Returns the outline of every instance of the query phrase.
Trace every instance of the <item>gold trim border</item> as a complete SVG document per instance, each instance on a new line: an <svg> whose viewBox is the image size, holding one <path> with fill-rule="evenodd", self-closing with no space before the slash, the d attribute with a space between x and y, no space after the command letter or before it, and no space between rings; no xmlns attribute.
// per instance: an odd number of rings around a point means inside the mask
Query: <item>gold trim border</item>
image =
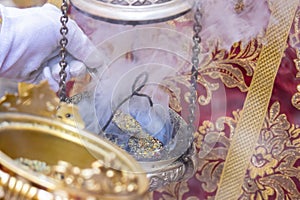
<svg viewBox="0 0 300 200"><path fill-rule="evenodd" d="M285 49L288 36L294 17L299 0L274 0L272 3L272 12L266 34L266 39L267 43L262 49L261 55L258 60L258 64L255 70L251 84L244 105L242 113L235 132L231 140L232 140L224 166L215 200L237 200L241 194L245 174L258 139L261 128L266 114L273 88L274 81Z"/></svg>

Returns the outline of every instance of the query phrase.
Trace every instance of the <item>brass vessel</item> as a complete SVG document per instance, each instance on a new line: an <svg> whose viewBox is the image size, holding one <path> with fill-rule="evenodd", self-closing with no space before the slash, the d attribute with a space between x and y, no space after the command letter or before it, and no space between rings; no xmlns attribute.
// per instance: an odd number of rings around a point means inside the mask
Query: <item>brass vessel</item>
<svg viewBox="0 0 300 200"><path fill-rule="evenodd" d="M55 117L49 117L34 115L32 110L28 113L18 111L16 104L25 109L29 105L34 105L37 100L43 99L48 108L48 113L52 113L54 104L52 100L53 105L50 105L50 100L44 97L51 96L48 91L39 89L44 88L48 85L42 82L42 86L23 85L19 90L19 95L11 95L16 97L14 99L7 95L0 100L0 199L90 199L95 199L108 200L112 199L129 200L144 199L148 188L148 180L144 171L134 159L119 147L80 128L65 122L63 117L73 117L76 115L76 108L68 109L55 109L56 113ZM34 110L39 111L38 106Z"/></svg>

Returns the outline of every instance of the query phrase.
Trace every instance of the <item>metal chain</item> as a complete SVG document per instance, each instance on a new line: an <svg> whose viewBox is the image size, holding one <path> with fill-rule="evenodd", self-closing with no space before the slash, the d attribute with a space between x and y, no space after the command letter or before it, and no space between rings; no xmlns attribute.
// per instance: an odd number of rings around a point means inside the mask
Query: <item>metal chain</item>
<svg viewBox="0 0 300 200"><path fill-rule="evenodd" d="M193 31L194 33L193 38L192 57L191 61L192 63L191 76L191 80L189 101L189 106L188 127L188 131L191 131L193 134L195 131L194 125L195 117L195 113L197 97L196 91L197 93L197 86L196 88L199 72L198 74L199 63L200 45L201 39L200 35L199 35L202 29L200 22L202 15L199 8L198 9L198 5L194 14L194 20Z"/></svg>
<svg viewBox="0 0 300 200"><path fill-rule="evenodd" d="M66 70L67 65L66 56L67 54L66 47L68 43L68 40L66 36L68 32L68 29L66 25L67 25L68 19L67 10L68 12L68 5L67 0L63 0L61 7L62 15L60 19L61 24L62 26L60 30L62 37L60 41L60 47L61 47L60 51L60 55L61 59L59 63L61 69L59 73L60 78L58 95L61 101L65 102L67 98L66 89L66 79L67 75Z"/></svg>

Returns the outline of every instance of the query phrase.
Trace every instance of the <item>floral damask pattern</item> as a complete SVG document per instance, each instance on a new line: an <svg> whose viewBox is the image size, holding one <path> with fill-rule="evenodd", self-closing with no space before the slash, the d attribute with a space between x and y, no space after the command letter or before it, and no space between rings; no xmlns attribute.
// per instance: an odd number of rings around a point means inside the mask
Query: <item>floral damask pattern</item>
<svg viewBox="0 0 300 200"><path fill-rule="evenodd" d="M293 71L295 54L292 48L299 47L300 41L299 21L300 11L298 11L289 38L284 56L274 86L273 95L253 154L249 162L248 166L244 179L244 183L241 189L240 200L300 200L300 127L295 120L297 113L290 106L290 98L289 93L279 93L282 91L291 91L290 87L294 88L297 83L293 75L291 80L287 83L283 76L288 79L294 71L299 72L298 68ZM195 134L195 142L198 149L199 163L198 170L192 179L186 182L176 184L172 191L173 199L178 200L182 199L187 200L191 199L208 200L214 199L217 191L227 153L230 145L230 139L236 127L241 111L237 111L230 113L226 113L226 117L220 117L217 121L202 120L198 130ZM203 86L198 92L198 102L200 106L211 104L212 94L218 92L219 84L224 84L229 92L238 89L240 94L247 92L256 66L261 49L263 45L256 40L244 46L240 43L234 44L229 52L217 49L212 51L213 53L204 58L200 70L200 80L198 84ZM170 191L167 186L154 194L155 199L163 200L168 196ZM227 112L230 112L236 109L232 109ZM280 80L285 80L283 84ZM179 196L174 196L174 194L179 194ZM181 190L181 187L186 188ZM272 9L270 2L270 9Z"/></svg>
<svg viewBox="0 0 300 200"><path fill-rule="evenodd" d="M229 52L223 50L217 49L219 48L214 49L211 55L205 59L200 70L200 74L204 76L208 76L214 79L221 79L224 84L229 88L237 87L243 92L245 92L249 89L245 80L244 74L247 76L252 77L256 64L262 45L256 40L252 40L246 45L244 45L240 42L234 44L231 48Z"/></svg>
<svg viewBox="0 0 300 200"><path fill-rule="evenodd" d="M256 145L255 152L249 162L249 166L245 177L240 200L261 200L265 199L272 200L293 200L300 199L300 127L289 123L285 114L280 113L280 106L279 102L275 102L270 108L266 117L261 131L259 140ZM188 182L177 183L174 185L161 189L156 195L160 200L199 199L213 199L218 188L217 186L220 179L224 163L230 143L230 138L234 132L236 126L241 112L239 111L233 113L233 117L221 117L215 123L208 121L204 121L196 133L196 144L199 149L199 165L198 170L193 179ZM200 191L198 194L191 193L192 189Z"/></svg>
<svg viewBox="0 0 300 200"><path fill-rule="evenodd" d="M195 142L199 152L198 153L199 165L198 170L193 178L187 182L178 183L161 189L154 194L154 199L165 200L174 200L185 199L189 200L208 199L213 199L217 189L217 185L221 175L224 163L230 143L229 137L233 134L236 124L239 118L239 112L234 112L232 118L228 117L222 117L218 119L215 123L208 121L204 121L195 134ZM195 193L191 193L192 190Z"/></svg>
<svg viewBox="0 0 300 200"><path fill-rule="evenodd" d="M296 13L289 37L289 42L292 47L296 49L296 53L297 57L298 58L294 59L295 67L297 71L295 78L299 80L300 80L300 50L299 46L300 42L300 35L299 37L300 29L300 25L299 21L300 17L300 9L298 9ZM298 84L296 88L297 88L297 92L292 96L291 101L292 105L297 109L300 110L300 84Z"/></svg>
<svg viewBox="0 0 300 200"><path fill-rule="evenodd" d="M259 40L251 40L247 45L238 42L233 45L229 51L224 50L217 47L211 50L212 53L203 56L198 73L199 71L197 82L198 86L201 90L198 95L198 103L202 106L211 103L213 92L217 92L220 88L220 84L224 84L227 88L237 88L242 92L247 92L255 69L257 60L262 47L262 44L257 41ZM170 95L170 107L179 113L182 109L182 104L180 96L183 97L187 97L189 92L184 91L184 88L190 88L190 73L188 72L177 76L166 78L163 85L166 86L163 89ZM182 72L186 70L178 70Z"/></svg>
<svg viewBox="0 0 300 200"><path fill-rule="evenodd" d="M280 114L280 106L278 102L275 102L271 107L269 112L265 119L265 120L255 152L251 160L246 177L246 181L243 187L244 192L240 199L300 199L300 188L297 188L297 184L299 187L300 157L300 147L298 144L300 140L299 132L300 128L297 126L289 123L285 114Z"/></svg>

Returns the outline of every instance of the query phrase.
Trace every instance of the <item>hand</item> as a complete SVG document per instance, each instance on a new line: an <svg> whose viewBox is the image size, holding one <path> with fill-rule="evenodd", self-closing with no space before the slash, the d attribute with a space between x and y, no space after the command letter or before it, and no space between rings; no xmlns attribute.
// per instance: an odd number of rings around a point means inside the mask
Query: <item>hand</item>
<svg viewBox="0 0 300 200"><path fill-rule="evenodd" d="M57 80L59 70L58 69L59 42L61 38L60 30L61 26L60 18L62 14L58 8L50 4L43 5L45 6L22 9L0 6L2 21L0 37L1 38L0 47L0 77L4 77L13 79L19 81L35 82L45 78L51 81ZM70 55L68 58L69 64L68 69L68 75L75 76L85 72L86 67L95 68L103 65L104 59L103 55L92 43L89 39L71 18L67 23L68 30L67 37L68 39L67 50ZM72 63L76 67L72 68ZM57 63L54 63L55 59ZM54 86L56 83L52 83Z"/></svg>

